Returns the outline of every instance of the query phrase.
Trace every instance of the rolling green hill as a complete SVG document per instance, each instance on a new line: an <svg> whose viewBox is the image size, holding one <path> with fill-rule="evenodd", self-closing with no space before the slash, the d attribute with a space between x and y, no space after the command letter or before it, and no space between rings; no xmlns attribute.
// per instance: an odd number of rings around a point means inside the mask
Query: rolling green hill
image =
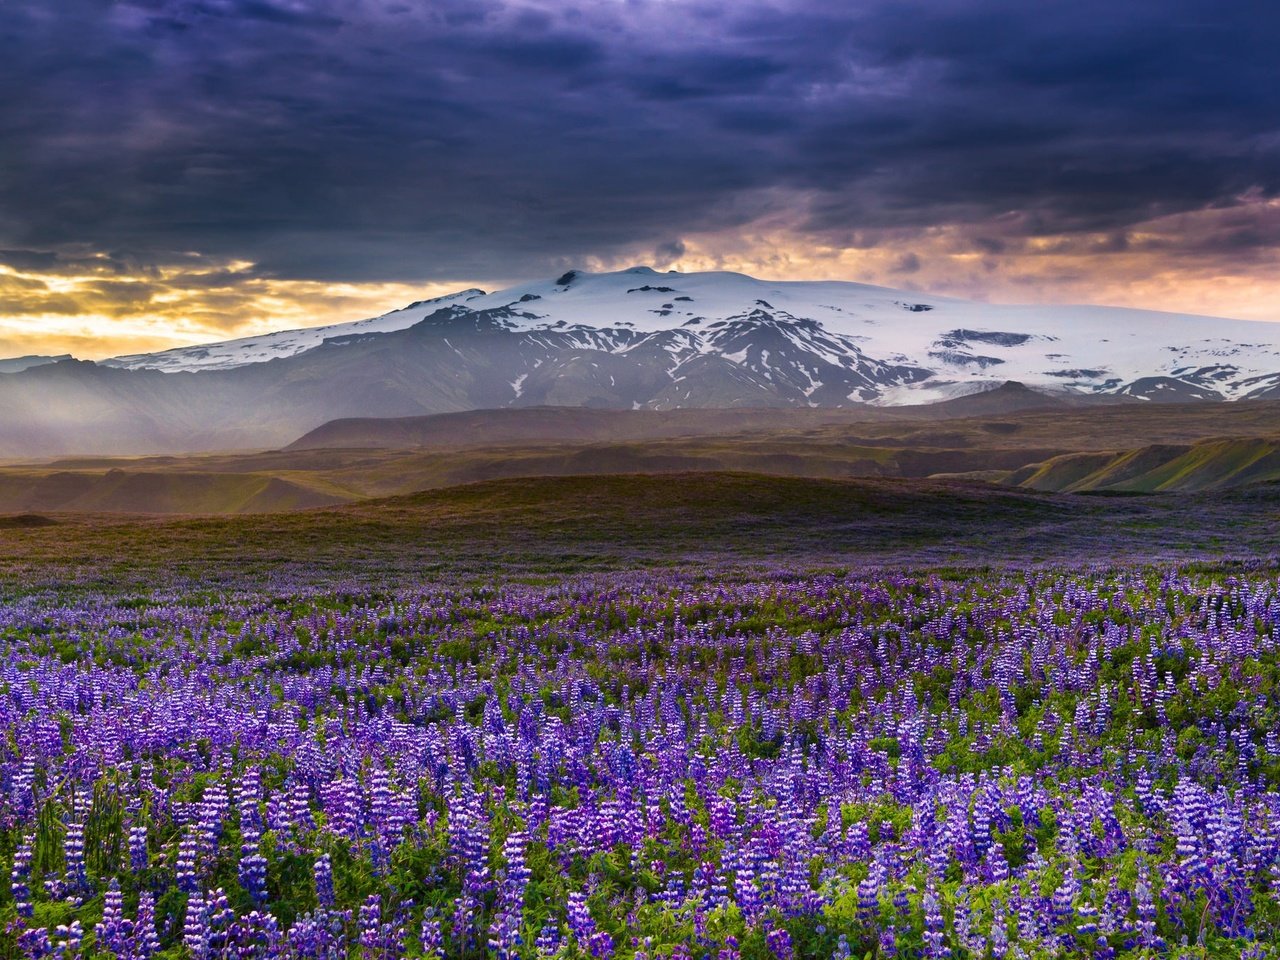
<svg viewBox="0 0 1280 960"><path fill-rule="evenodd" d="M1157 444L1112 454L1084 453L1059 456L1014 472L1004 482L1008 485L1044 491L1069 492L1109 491L1143 493L1179 493L1216 490L1256 483L1280 480L1280 440L1258 438L1211 439L1190 445Z"/></svg>

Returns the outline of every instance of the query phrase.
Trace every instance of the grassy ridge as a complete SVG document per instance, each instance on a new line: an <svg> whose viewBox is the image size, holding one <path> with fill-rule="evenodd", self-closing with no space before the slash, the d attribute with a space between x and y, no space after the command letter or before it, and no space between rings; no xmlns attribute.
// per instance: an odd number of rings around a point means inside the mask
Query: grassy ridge
<svg viewBox="0 0 1280 960"><path fill-rule="evenodd" d="M1008 484L1036 490L1067 492L1102 491L1159 493L1199 492L1280 480L1280 441L1264 438L1214 439L1191 445L1153 445L1113 454L1085 453L1060 456L1015 472L1006 480Z"/></svg>

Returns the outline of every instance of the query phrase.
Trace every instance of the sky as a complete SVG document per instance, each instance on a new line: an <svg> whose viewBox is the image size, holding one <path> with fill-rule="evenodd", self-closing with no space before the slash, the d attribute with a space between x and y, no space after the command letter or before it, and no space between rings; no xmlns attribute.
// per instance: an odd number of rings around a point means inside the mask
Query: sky
<svg viewBox="0 0 1280 960"><path fill-rule="evenodd" d="M378 314L411 301L469 286L494 288L575 268L733 269L772 279L846 279L1000 302L1102 303L1280 321L1280 5L1268 0L962 0L527 0L6 0L0 30L0 356L64 352L94 358Z"/></svg>

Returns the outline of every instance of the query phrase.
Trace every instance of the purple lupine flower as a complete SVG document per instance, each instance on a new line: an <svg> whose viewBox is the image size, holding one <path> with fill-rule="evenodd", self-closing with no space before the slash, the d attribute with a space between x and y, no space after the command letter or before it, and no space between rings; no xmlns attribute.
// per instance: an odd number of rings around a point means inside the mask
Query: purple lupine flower
<svg viewBox="0 0 1280 960"><path fill-rule="evenodd" d="M27 960L40 960L53 954L54 948L47 930L43 928L24 929L17 937L17 943L19 950Z"/></svg>
<svg viewBox="0 0 1280 960"><path fill-rule="evenodd" d="M951 950L945 943L945 923L935 888L931 881L923 897L925 956L934 960L951 957Z"/></svg>
<svg viewBox="0 0 1280 960"><path fill-rule="evenodd" d="M460 793L450 808L448 825L451 851L461 873L463 888L470 896L478 897L489 888L488 857L488 826L480 799L469 780L462 780Z"/></svg>
<svg viewBox="0 0 1280 960"><path fill-rule="evenodd" d="M71 958L79 955L83 940L83 929L79 920L74 920L69 925L57 925L52 939L54 956L60 958Z"/></svg>
<svg viewBox="0 0 1280 960"><path fill-rule="evenodd" d="M500 960L512 960L518 956L521 943L521 927L525 889L531 874L524 860L527 837L523 832L517 831L509 835L503 846L504 872L499 888L497 911L490 930L489 947Z"/></svg>
<svg viewBox="0 0 1280 960"><path fill-rule="evenodd" d="M267 862L261 851L263 823L259 807L259 798L261 791L259 771L255 768L249 768L242 775L236 787L236 797L241 837L241 847L237 873L240 884L256 905L263 905L267 898ZM206 806L209 818L218 818L223 805L221 796L215 796Z"/></svg>
<svg viewBox="0 0 1280 960"><path fill-rule="evenodd" d="M16 913L20 917L31 917L33 910L29 883L30 879L34 837L28 835L23 837L16 848L11 873L11 894L14 901Z"/></svg>
<svg viewBox="0 0 1280 960"><path fill-rule="evenodd" d="M230 955L245 958L270 958L279 956L283 943L278 920L271 914L254 910L245 915L239 922L232 925L229 938L233 943L233 949L227 951Z"/></svg>
<svg viewBox="0 0 1280 960"><path fill-rule="evenodd" d="M156 928L155 904L153 895L147 890L139 895L139 903L128 950L128 955L143 960L152 956L160 950L160 943Z"/></svg>
<svg viewBox="0 0 1280 960"><path fill-rule="evenodd" d="M1069 872L1054 892L1052 900L1052 913L1056 927L1059 932L1059 944L1069 950L1075 942L1074 932L1072 925L1075 914L1075 901L1080 888L1073 874Z"/></svg>
<svg viewBox="0 0 1280 960"><path fill-rule="evenodd" d="M878 860L873 862L867 876L857 886L858 904L858 915L860 922L869 928L873 928L877 921L880 909L879 898L882 873L882 868Z"/></svg>
<svg viewBox="0 0 1280 960"><path fill-rule="evenodd" d="M405 948L406 927L411 901L401 901L394 916L388 920L383 918L379 894L371 894L359 910L359 942L367 959L394 960L402 955Z"/></svg>
<svg viewBox="0 0 1280 960"><path fill-rule="evenodd" d="M197 806L197 820L195 828L199 849L206 851L215 849L223 827L223 821L229 807L229 801L224 785L220 782L215 782L207 788Z"/></svg>
<svg viewBox="0 0 1280 960"><path fill-rule="evenodd" d="M180 839L175 867L176 875L176 882L178 889L191 894L197 893L199 889L199 884L197 876L197 861L198 839L193 833L187 832Z"/></svg>
<svg viewBox="0 0 1280 960"><path fill-rule="evenodd" d="M897 957L898 953L897 933L895 925L890 922L880 934L879 939L879 956L887 958Z"/></svg>
<svg viewBox="0 0 1280 960"><path fill-rule="evenodd" d="M183 945L194 960L205 960L209 954L209 931L207 921L207 910L204 898L198 893L191 893L188 898L183 929Z"/></svg>
<svg viewBox="0 0 1280 960"><path fill-rule="evenodd" d="M957 890L954 920L954 925L957 943L971 954L977 956L985 955L987 948L986 937L978 931L979 914L976 905L971 905L968 901L968 890L962 887Z"/></svg>
<svg viewBox="0 0 1280 960"><path fill-rule="evenodd" d="M988 848L985 859L985 863L987 875L991 882L998 884L1008 879L1009 875L1008 863L1002 843L997 840Z"/></svg>
<svg viewBox="0 0 1280 960"><path fill-rule="evenodd" d="M587 906L585 895L580 892L570 893L567 902L568 924L569 930L575 941L581 946L586 947L596 930L595 924Z"/></svg>
<svg viewBox="0 0 1280 960"><path fill-rule="evenodd" d="M149 864L147 831L146 824L134 824L129 828L128 839L128 848L130 864L130 869L136 874L141 873L147 869Z"/></svg>
<svg viewBox="0 0 1280 960"><path fill-rule="evenodd" d="M348 954L347 946L344 942L344 918L350 915L304 914L291 926L284 939L293 956L310 960L343 960Z"/></svg>
<svg viewBox="0 0 1280 960"><path fill-rule="evenodd" d="M238 867L238 878L242 887L258 906L262 904L267 900L267 860L260 852L246 844L245 848L253 851L242 854Z"/></svg>
<svg viewBox="0 0 1280 960"><path fill-rule="evenodd" d="M206 898L204 909L205 925L207 932L209 950L212 955L219 956L226 952L236 934L234 929L236 916L223 889L219 888Z"/></svg>
<svg viewBox="0 0 1280 960"><path fill-rule="evenodd" d="M321 908L328 909L335 905L335 893L331 859L329 854L325 853L318 857L313 868L313 872L318 904Z"/></svg>
<svg viewBox="0 0 1280 960"><path fill-rule="evenodd" d="M737 904L748 926L754 926L759 920L763 911L763 905L759 890L756 885L753 870L749 864L743 863L736 870L734 880L734 893Z"/></svg>
<svg viewBox="0 0 1280 960"><path fill-rule="evenodd" d="M559 926L548 919L535 941L535 950L538 958L547 958L554 957L560 950L562 938Z"/></svg>
<svg viewBox="0 0 1280 960"><path fill-rule="evenodd" d="M420 936L423 960L442 960L444 953L444 945L441 921L433 913L429 913L422 921Z"/></svg>
<svg viewBox="0 0 1280 960"><path fill-rule="evenodd" d="M1076 911L1077 917L1076 932L1083 936L1095 936L1098 932L1098 909L1090 903L1083 903L1078 906Z"/></svg>
<svg viewBox="0 0 1280 960"><path fill-rule="evenodd" d="M770 928L766 933L766 944L772 956L780 960L792 960L794 955L790 933L784 927Z"/></svg>
<svg viewBox="0 0 1280 960"><path fill-rule="evenodd" d="M103 918L95 925L95 944L100 947L116 955L123 953L133 931L133 924L124 916L123 901L118 881L113 877L104 896Z"/></svg>
<svg viewBox="0 0 1280 960"><path fill-rule="evenodd" d="M35 799L33 791L36 769L34 759L29 757L23 760L13 778L11 792L16 809L24 815L30 812Z"/></svg>
<svg viewBox="0 0 1280 960"><path fill-rule="evenodd" d="M614 944L611 935L606 931L596 931L589 939L587 943L587 950L590 956L599 960L605 960L613 956Z"/></svg>
<svg viewBox="0 0 1280 960"><path fill-rule="evenodd" d="M464 893L455 899L453 914L451 920L451 951L463 956L470 950L473 943L477 938L476 918L480 905L474 897Z"/></svg>
<svg viewBox="0 0 1280 960"><path fill-rule="evenodd" d="M84 855L84 825L79 822L67 823L64 845L66 879L70 889L74 891L84 891L88 885Z"/></svg>
<svg viewBox="0 0 1280 960"><path fill-rule="evenodd" d="M1134 892L1134 900L1138 918L1138 930L1140 943L1145 948L1156 951L1162 950L1165 945L1163 939L1156 934L1156 907L1149 881L1149 876L1145 862L1140 864L1138 877Z"/></svg>
<svg viewBox="0 0 1280 960"><path fill-rule="evenodd" d="M997 899L992 906L992 919L988 941L992 957L1001 960L1009 954L1009 943L1004 906Z"/></svg>
<svg viewBox="0 0 1280 960"><path fill-rule="evenodd" d="M366 956L378 956L382 945L382 925L380 897L376 894L370 894L361 906L359 912L359 943L364 950Z"/></svg>

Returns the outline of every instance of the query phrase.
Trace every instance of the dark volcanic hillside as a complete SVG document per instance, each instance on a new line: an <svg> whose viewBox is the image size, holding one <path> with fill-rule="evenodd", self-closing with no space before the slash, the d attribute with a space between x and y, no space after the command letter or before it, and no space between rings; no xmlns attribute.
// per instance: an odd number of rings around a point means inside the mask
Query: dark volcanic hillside
<svg viewBox="0 0 1280 960"><path fill-rule="evenodd" d="M647 411L629 411L554 406L467 411L458 413L399 418L355 418L331 421L306 434L288 446L289 450L336 448L406 449L417 447L480 446L494 444L566 443L647 440L688 436L712 436L767 430L787 430L890 420L894 414L879 408L862 407L845 410L751 408Z"/></svg>
<svg viewBox="0 0 1280 960"><path fill-rule="evenodd" d="M1105 405L1137 403L1130 398L1070 397L1040 393L1012 381L994 389L932 404L904 407L876 407L861 405L839 408L782 407L682 408L667 410L624 410L559 406L502 408L415 417L338 419L325 424L294 441L287 449L350 448L385 448L539 442L626 441L767 431L790 432L866 424L893 424L1041 412L1073 411Z"/></svg>

